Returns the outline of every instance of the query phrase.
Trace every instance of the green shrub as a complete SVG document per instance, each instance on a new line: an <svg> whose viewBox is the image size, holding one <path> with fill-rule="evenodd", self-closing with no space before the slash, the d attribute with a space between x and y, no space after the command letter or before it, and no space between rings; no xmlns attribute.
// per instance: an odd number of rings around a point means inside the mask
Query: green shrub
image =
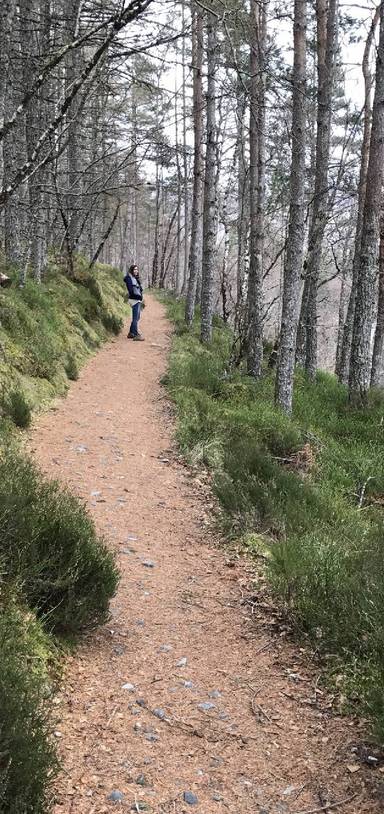
<svg viewBox="0 0 384 814"><path fill-rule="evenodd" d="M123 321L120 317L113 313L107 311L103 309L101 313L101 319L102 323L107 331L115 335L119 335L123 328Z"/></svg>
<svg viewBox="0 0 384 814"><path fill-rule="evenodd" d="M1 608L0 617L0 810L5 814L45 814L51 807L51 785L58 767L56 755L51 736L52 724L50 705L50 689L46 671L48 645L38 625L31 614L19 608L11 601Z"/></svg>
<svg viewBox="0 0 384 814"><path fill-rule="evenodd" d="M112 554L97 536L93 522L77 499L61 488L57 483L45 480L29 460L10 450L3 457L0 463L0 559L6 564L7 578L19 585L26 602L42 619L46 628L52 631L75 634L84 629L91 628L106 621L110 598L114 595L118 580L118 573Z"/></svg>
<svg viewBox="0 0 384 814"><path fill-rule="evenodd" d="M194 464L201 462L213 471L214 488L221 507L219 522L227 535L257 540L261 534L269 550L267 571L272 589L298 631L313 640L318 651L332 656L332 663L344 677L345 689L355 699L360 697L360 709L370 716L377 736L384 736L384 560L382 554L384 535L384 401L381 395L372 392L368 408L359 411L349 408L346 388L340 385L334 376L320 372L312 385L300 371L296 374L293 417L287 418L274 406L274 373L266 370L260 381L254 381L240 372L232 373L229 365L231 342L229 332L218 321L210 348L200 346L197 321L189 332L176 331L169 367L164 381L176 405L178 416L177 438L183 450ZM178 326L183 317L182 305L167 301L168 314ZM309 451L309 465L300 462L307 447Z"/></svg>
<svg viewBox="0 0 384 814"><path fill-rule="evenodd" d="M3 401L3 414L8 417L11 418L15 425L20 428L26 428L30 426L32 414L31 413L31 408L23 392L19 389L12 389L6 396Z"/></svg>
<svg viewBox="0 0 384 814"><path fill-rule="evenodd" d="M85 320L89 323L96 322L100 317L100 307L96 301L90 296L85 298L82 304L82 312Z"/></svg>
<svg viewBox="0 0 384 814"><path fill-rule="evenodd" d="M68 358L65 368L65 371L68 378L73 381L77 381L79 377L79 371L77 362L74 356L70 355Z"/></svg>

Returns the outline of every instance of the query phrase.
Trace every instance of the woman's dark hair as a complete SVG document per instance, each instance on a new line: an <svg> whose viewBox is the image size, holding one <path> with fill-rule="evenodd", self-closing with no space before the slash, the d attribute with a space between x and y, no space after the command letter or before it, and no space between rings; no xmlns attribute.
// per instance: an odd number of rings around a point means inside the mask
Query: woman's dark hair
<svg viewBox="0 0 384 814"><path fill-rule="evenodd" d="M137 267L136 264L132 264L129 268L129 273L132 275L134 272L136 268L137 271Z"/></svg>

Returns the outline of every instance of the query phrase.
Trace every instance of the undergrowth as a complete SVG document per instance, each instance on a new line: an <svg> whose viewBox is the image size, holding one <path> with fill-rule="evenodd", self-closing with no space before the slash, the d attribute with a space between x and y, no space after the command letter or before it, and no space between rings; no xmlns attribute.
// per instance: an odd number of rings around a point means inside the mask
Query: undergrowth
<svg viewBox="0 0 384 814"><path fill-rule="evenodd" d="M78 379L80 367L108 336L121 330L124 312L122 276L118 271L98 265L90 275L84 260L77 258L74 279L70 279L52 263L41 286L29 281L23 290L14 287L0 291L0 386L1 390L0 415L0 811L6 814L46 814L52 807L52 782L59 768L53 737L53 700L60 664L67 645L76 643L79 635L107 621L109 602L117 587L118 573L113 555L97 534L92 521L82 504L57 483L46 479L20 449L15 428L29 427L33 410L41 408L55 395L64 393L70 380Z"/></svg>
<svg viewBox="0 0 384 814"><path fill-rule="evenodd" d="M2 413L14 419L17 426L27 426L19 422L20 408L9 407L7 393L17 394L19 404L24 400L32 410L41 408L55 396L65 394L69 381L77 378L81 367L87 359L108 337L121 331L126 310L122 275L118 270L99 264L90 273L84 260L78 256L75 265L75 274L72 279L52 260L45 274L43 283L39 286L32 280L28 280L24 288L20 289L15 285L7 289L0 289L0 389L5 395Z"/></svg>
<svg viewBox="0 0 384 814"><path fill-rule="evenodd" d="M190 332L183 326L183 304L166 299L168 312L176 327L170 363L165 382L176 405L178 416L177 435L179 444L191 461L209 467L214 474L214 486L221 508L219 521L228 537L253 539L258 548L261 544L267 556L267 569L273 593L280 599L297 630L310 638L327 658L329 670L344 676L344 685L359 710L370 717L376 738L384 740L384 466L384 395L373 393L369 407L359 412L348 407L346 390L329 374L319 372L314 386L301 373L297 373L293 417L289 419L273 406L274 372L266 370L260 383L253 381L240 370L230 371L231 331L217 322L211 347L200 345L197 323Z"/></svg>
<svg viewBox="0 0 384 814"><path fill-rule="evenodd" d="M51 785L57 771L58 763L52 739L52 719L51 714L52 688L48 671L48 662L50 655L50 646L39 625L29 611L9 599L1 603L0 615L0 810L6 814L43 814L51 808Z"/></svg>

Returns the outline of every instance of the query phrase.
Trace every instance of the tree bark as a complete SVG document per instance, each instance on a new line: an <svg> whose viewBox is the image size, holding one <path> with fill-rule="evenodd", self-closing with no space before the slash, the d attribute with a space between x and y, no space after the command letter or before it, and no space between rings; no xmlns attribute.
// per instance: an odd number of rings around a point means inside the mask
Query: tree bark
<svg viewBox="0 0 384 814"><path fill-rule="evenodd" d="M373 107L369 157L359 260L359 267L352 341L349 383L349 395L351 403L355 405L365 405L370 380L371 340L374 317L375 290L382 193L384 175L384 0L381 1L380 8L380 34L376 60L376 80Z"/></svg>
<svg viewBox="0 0 384 814"><path fill-rule="evenodd" d="M251 0L250 109L250 260L247 307L247 370L250 375L257 378L262 374L263 349L263 258L264 224L265 174L265 49L266 27L266 0L259 5L258 0Z"/></svg>
<svg viewBox="0 0 384 814"><path fill-rule="evenodd" d="M201 304L201 342L210 343L212 336L213 304L213 292L216 252L217 228L217 175L216 171L217 149L216 104L216 77L215 79L217 48L217 20L214 14L207 12L207 92L206 96L207 110L207 140L205 166L203 221L203 254Z"/></svg>
<svg viewBox="0 0 384 814"><path fill-rule="evenodd" d="M343 339L346 316L347 298L347 278L352 259L350 247L351 231L349 230L344 244L342 260L341 275L341 284L339 301L338 320L338 329L336 353L335 364L335 371L336 375L339 375L341 362Z"/></svg>
<svg viewBox="0 0 384 814"><path fill-rule="evenodd" d="M202 77L203 55L203 14L201 8L192 0L192 52L193 74L193 111L194 145L193 186L191 234L189 257L189 268L185 318L187 325L191 325L194 316L197 282L199 270L200 250L201 243L200 236L200 231L202 212L203 178L202 139L203 131L203 94Z"/></svg>
<svg viewBox="0 0 384 814"><path fill-rule="evenodd" d="M247 99L246 90L241 76L237 77L237 107L236 111L237 141L236 147L237 153L238 179L237 244L237 265L235 331L242 335L244 326L244 307L246 296L247 258L248 239L249 203L248 174L245 153L245 115Z"/></svg>
<svg viewBox="0 0 384 814"><path fill-rule="evenodd" d="M382 207L380 226L379 268L378 302L375 335L372 360L371 378L370 387L384 387L384 212Z"/></svg>
<svg viewBox="0 0 384 814"><path fill-rule="evenodd" d="M358 206L352 272L352 281L346 317L344 326L342 343L337 373L340 383L348 384L351 347L359 267L364 205L365 200L371 128L372 106L372 77L370 67L370 56L380 15L380 6L376 10L366 42L364 52L362 67L365 90L363 135L361 151L361 158L358 191Z"/></svg>
<svg viewBox="0 0 384 814"><path fill-rule="evenodd" d="M306 330L306 345L305 370L310 378L314 379L317 368L317 294L321 265L324 235L328 212L328 172L330 148L331 122L331 113L337 40L338 0L329 0L328 10L326 0L317 0L317 43L318 65L317 124L316 151L316 167L313 209L309 239L306 279L307 287L307 301L305 318Z"/></svg>
<svg viewBox="0 0 384 814"><path fill-rule="evenodd" d="M292 409L296 337L298 318L298 306L304 245L305 193L306 106L306 46L307 0L295 0L294 17L294 52L292 118L292 148L290 192L289 228L285 254L282 309L279 353L276 378L275 401L287 414L291 413Z"/></svg>

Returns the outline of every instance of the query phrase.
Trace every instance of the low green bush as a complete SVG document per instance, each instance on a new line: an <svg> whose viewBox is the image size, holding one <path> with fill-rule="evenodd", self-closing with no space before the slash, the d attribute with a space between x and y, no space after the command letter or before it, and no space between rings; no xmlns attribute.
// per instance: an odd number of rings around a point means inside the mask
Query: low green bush
<svg viewBox="0 0 384 814"><path fill-rule="evenodd" d="M129 309L124 301L124 285L121 272L97 263L91 275L82 257L76 257L74 278L70 279L58 263L52 261L46 271L41 286L29 279L23 289L15 287L0 291L0 342L2 350L0 362L0 388L21 389L25 394L32 409L39 408L55 396L64 394L72 371L79 370L86 360L110 334L118 334Z"/></svg>
<svg viewBox="0 0 384 814"><path fill-rule="evenodd" d="M29 607L37 612L47 629L58 633L75 634L107 621L110 598L114 595L118 580L118 573L113 555L97 536L93 522L77 499L60 487L58 483L49 481L43 478L31 461L21 456L15 450L9 449L0 459L0 559L5 565L7 578L18 585Z"/></svg>
<svg viewBox="0 0 384 814"><path fill-rule="evenodd" d="M331 375L320 372L312 385L299 370L296 376L293 417L287 418L274 405L274 372L266 369L260 382L251 380L242 369L232 372L230 362L231 335L223 325L214 328L212 344L207 348L199 343L199 327L197 321L189 331L175 333L168 371L164 380L176 405L178 415L177 438L183 450L193 463L202 463L212 469L214 488L221 507L219 522L227 535L257 540L259 535L268 544L267 571L272 589L279 599L297 630L315 642L317 650L332 658L339 675L344 675L345 689L354 698L359 698L360 709L370 716L377 736L384 737L384 562L382 555L384 536L384 398L376 392L371 394L369 406L361 411L352 410L348 404L346 389ZM183 317L183 303L164 300L170 317L178 324Z"/></svg>
<svg viewBox="0 0 384 814"><path fill-rule="evenodd" d="M21 389L12 389L5 397L2 405L3 415L10 418L17 427L22 428L26 428L30 426L32 415L31 407Z"/></svg>
<svg viewBox="0 0 384 814"><path fill-rule="evenodd" d="M109 334L119 332L125 312L122 277L117 271L98 264L91 276L84 261L77 257L73 281L54 264L47 270L42 286L29 280L22 290L15 287L0 291L0 385L4 394L1 405L0 440L0 811L6 814L47 814L52 808L52 785L58 766L52 735L54 724L51 709L53 691L52 666L62 657L64 640L72 643L80 633L106 621L110 599L116 590L118 574L114 557L97 535L93 524L84 507L57 483L48 481L15 446L15 426L26 427L31 421L31 407L39 407L58 393L64 393L68 379L76 379L81 365Z"/></svg>
<svg viewBox="0 0 384 814"><path fill-rule="evenodd" d="M123 322L122 318L118 316L114 313L107 311L104 308L101 313L101 319L102 323L107 331L115 335L119 335L122 330L123 326Z"/></svg>
<svg viewBox="0 0 384 814"><path fill-rule="evenodd" d="M3 814L45 814L51 807L51 785L57 771L58 765L55 749L52 741L51 690L47 672L47 660L49 656L49 645L32 614L8 599L7 604L2 603L0 609L0 809Z"/></svg>
<svg viewBox="0 0 384 814"><path fill-rule="evenodd" d="M77 381L79 377L79 371L77 362L74 356L70 355L65 366L65 371L68 378L73 381Z"/></svg>

